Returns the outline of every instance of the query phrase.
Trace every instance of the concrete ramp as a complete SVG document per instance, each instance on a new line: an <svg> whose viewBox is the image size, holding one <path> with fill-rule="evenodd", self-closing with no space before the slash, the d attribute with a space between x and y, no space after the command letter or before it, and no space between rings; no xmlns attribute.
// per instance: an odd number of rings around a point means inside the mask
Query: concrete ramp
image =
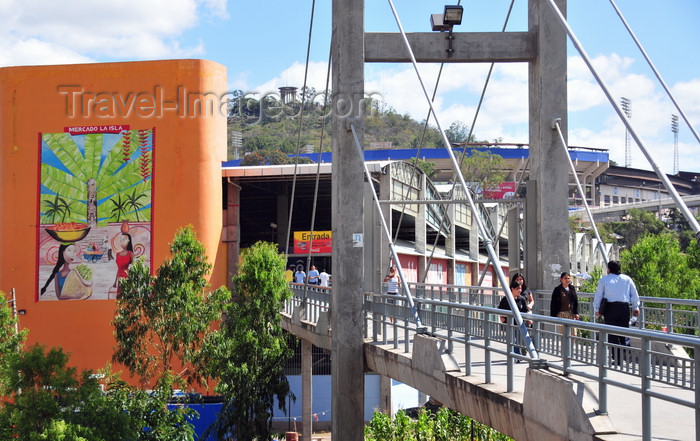
<svg viewBox="0 0 700 441"><path fill-rule="evenodd" d="M524 393L516 392L506 393L501 384L483 384L483 377L467 376L460 373L458 360L444 349L444 340L425 335L415 335L412 352L408 353L381 345L366 343L364 351L367 369L409 385L433 397L450 408L485 424L518 440L544 440L579 441L601 439L597 436L616 433L608 417L595 414L594 409L597 402L593 394L581 383L545 370L531 369L521 365L517 367L525 370Z"/></svg>

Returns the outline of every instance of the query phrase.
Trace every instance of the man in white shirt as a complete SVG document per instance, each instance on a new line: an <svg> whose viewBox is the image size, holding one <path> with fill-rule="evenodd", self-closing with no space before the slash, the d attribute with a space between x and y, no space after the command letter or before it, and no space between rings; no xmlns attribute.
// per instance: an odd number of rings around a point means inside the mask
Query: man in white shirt
<svg viewBox="0 0 700 441"><path fill-rule="evenodd" d="M327 287L329 286L329 282L330 276L326 271L324 268L320 274L319 273L320 286L324 286Z"/></svg>
<svg viewBox="0 0 700 441"><path fill-rule="evenodd" d="M608 264L608 274L600 279L593 301L593 305L598 318L603 314L605 324L628 328L630 317L630 304L632 304L634 316L638 316L640 300L635 284L629 276L621 273L621 267L619 261L610 260ZM623 346L630 346L624 336L608 334L608 343ZM619 348L610 348L613 361L620 365L622 360L620 355ZM604 311L601 315L600 307L604 298L607 302Z"/></svg>

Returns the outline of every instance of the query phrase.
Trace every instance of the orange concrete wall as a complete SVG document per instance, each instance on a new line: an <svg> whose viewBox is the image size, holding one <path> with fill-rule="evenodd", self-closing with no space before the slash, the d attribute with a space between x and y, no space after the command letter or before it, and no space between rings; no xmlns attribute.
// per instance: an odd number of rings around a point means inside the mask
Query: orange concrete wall
<svg viewBox="0 0 700 441"><path fill-rule="evenodd" d="M29 342L61 347L71 355L71 364L84 368L98 369L111 359L114 343L112 321L116 301L96 295L86 300L58 300L51 288L39 297L40 240L48 243L39 215L41 134L63 132L68 127L127 125L132 129L149 129L154 133L150 223L144 230L149 233L150 249L144 257L150 260L154 272L169 254L169 245L178 229L192 223L215 268L209 283L216 287L226 284L226 253L221 241L222 223L221 161L226 159L226 118L220 102L226 98L226 74L224 66L204 60L170 60L164 61L0 68L0 290L9 293L12 288L16 290L18 308L27 314L20 316L20 327L29 330ZM214 111L205 114L197 106L196 93L207 94ZM105 260L98 263L87 263L96 269L115 264ZM115 246L115 235L108 242Z"/></svg>

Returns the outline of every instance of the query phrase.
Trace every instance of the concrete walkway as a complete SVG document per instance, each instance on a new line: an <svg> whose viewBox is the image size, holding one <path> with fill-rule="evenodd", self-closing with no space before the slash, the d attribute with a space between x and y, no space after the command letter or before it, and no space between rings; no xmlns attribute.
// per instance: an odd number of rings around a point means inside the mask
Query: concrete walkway
<svg viewBox="0 0 700 441"><path fill-rule="evenodd" d="M598 382L573 375L565 377L559 372L552 370L550 372L574 383L574 390L596 431L597 439L609 441L636 440L642 439L642 405L641 394L619 387L608 385L608 417L597 416L595 411L599 409L598 396ZM485 383L485 350L476 348L471 350L472 372L470 376L465 375L465 356L464 345L456 344L450 356L460 367L460 379L469 383L521 401L525 389L526 377L530 364L526 361L513 365L513 393L506 392L508 362L505 356L492 355L491 364L491 383ZM695 440L695 417L693 409L652 397L652 440ZM691 402L695 400L693 391L654 384L652 387ZM607 375L610 380L639 387L641 380L637 377L610 370ZM413 353L403 353L403 343L395 350L392 345L383 345L367 341L366 345L380 346L382 352L411 357ZM556 400L551 395L551 391L543 390L538 399L542 406L549 407ZM596 367L573 363L571 367L595 376L598 372ZM541 357L554 363L562 361L547 355ZM498 347L500 343L492 343L493 347ZM414 344L410 344L411 352Z"/></svg>
<svg viewBox="0 0 700 441"><path fill-rule="evenodd" d="M425 362L425 354L413 361L414 336L410 336L410 352L403 352L404 344L400 341L397 348L365 340L365 359L369 369L409 385L429 395L457 393L458 388L463 396L469 397L469 393L477 393L491 400L511 403L501 415L486 414L484 419L478 417L476 412L463 411L462 413L487 424L496 417L507 420L528 421L527 413L538 411L540 419L558 411L561 417L562 394L573 395L576 402L571 408L578 408L580 418L576 424L568 423L570 435L562 439L584 439L576 426L582 419L593 428L593 439L603 441L642 440L642 398L640 393L608 384L608 415L597 416L599 388L597 380L598 367L573 362L569 369L582 371L595 379L588 379L573 374L565 377L554 367L544 371L531 368L527 360L513 365L513 392L506 392L508 362L505 354L491 353L491 380L487 384L485 380L486 365L484 348L474 347L471 352L471 375L465 375L465 351L463 343L456 343L453 352L436 357L452 364L448 373L443 365L442 370L430 371L431 365ZM656 398L651 398L651 431L653 440L696 440L694 409ZM327 325L305 324L295 325L289 316L283 322L286 329L320 347L330 349L330 335ZM678 399L696 403L695 391L679 389L653 382L650 389L658 393L671 394ZM530 384L530 401L524 405L527 378L549 377L550 384L559 387L563 382L567 386L557 392L548 386L542 387L541 393ZM608 369L606 378L639 389L641 378ZM560 359L544 354L550 366L562 363ZM505 352L505 345L491 341L491 347ZM548 439L527 434L518 439ZM387 341L391 341L392 326L387 326ZM416 364L422 364L423 374L415 373ZM532 372L545 373L533 377ZM459 406L449 406L459 411ZM489 425L499 430L494 424Z"/></svg>

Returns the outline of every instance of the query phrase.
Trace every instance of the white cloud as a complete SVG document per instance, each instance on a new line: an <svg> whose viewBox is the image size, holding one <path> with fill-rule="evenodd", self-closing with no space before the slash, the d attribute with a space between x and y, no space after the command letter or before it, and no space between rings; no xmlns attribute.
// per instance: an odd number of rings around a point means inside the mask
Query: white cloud
<svg viewBox="0 0 700 441"><path fill-rule="evenodd" d="M84 62L107 57L126 59L147 59L197 56L204 52L201 41L183 47L180 38L183 32L197 25L201 15L227 16L224 0L126 0L118 2L97 2L89 0L71 0L60 2L5 0L3 9L11 12L0 17L0 29L4 29L2 65L45 64Z"/></svg>
<svg viewBox="0 0 700 441"><path fill-rule="evenodd" d="M0 54L0 66L15 65L34 65L83 63L92 61L91 59L77 52L62 46L32 38L25 40L21 40L13 38L0 37L0 47L5 48Z"/></svg>
<svg viewBox="0 0 700 441"><path fill-rule="evenodd" d="M670 130L670 115L677 112L661 87L651 75L633 71L636 62L631 58L612 54L595 57L593 64L617 104L623 95L632 101L632 126L654 160L664 171L673 172L673 136ZM569 125L569 145L608 149L611 159L621 165L625 165L625 127L597 82L579 57L569 57L568 85ZM528 70L526 64L508 63L495 65L474 129L476 138L491 140L502 137L503 142L528 143ZM471 126L490 64L446 64L443 68L437 95L433 104L444 130L457 120ZM426 119L429 107L413 66L409 64L370 64L365 69L365 92L379 94L384 105L420 121ZM674 92L692 121L700 121L700 78L673 85ZM304 64L297 62L272 79L254 87L253 91L277 93L280 85L291 85L299 87L303 84ZM680 161L682 170L700 169L700 156L689 131L681 120ZM324 89L327 70L326 62L310 63L308 84L319 92ZM438 64L420 64L419 68L427 94L431 97L439 70ZM652 168L632 138L630 144L631 166L646 169ZM233 83L247 85L249 81L247 74L241 74ZM432 116L429 124L436 126Z"/></svg>
<svg viewBox="0 0 700 441"><path fill-rule="evenodd" d="M695 127L700 131L700 78L685 82L680 82L671 87L671 91L673 95L678 102L686 116ZM685 125L681 118L681 130L683 130ZM680 114L675 108L673 113L674 113L680 116Z"/></svg>

